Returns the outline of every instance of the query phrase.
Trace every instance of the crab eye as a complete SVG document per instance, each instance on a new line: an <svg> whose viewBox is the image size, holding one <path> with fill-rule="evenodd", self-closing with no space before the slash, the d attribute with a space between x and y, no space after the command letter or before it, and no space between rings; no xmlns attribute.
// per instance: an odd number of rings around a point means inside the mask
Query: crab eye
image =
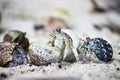
<svg viewBox="0 0 120 80"><path fill-rule="evenodd" d="M61 29L56 29L56 32L61 32Z"/></svg>
<svg viewBox="0 0 120 80"><path fill-rule="evenodd" d="M0 44L0 51L3 50L4 50L4 46L3 48Z"/></svg>
<svg viewBox="0 0 120 80"><path fill-rule="evenodd" d="M93 38L92 40L91 38L88 45L90 49L94 54L95 52L95 54L99 60L106 62L110 61L111 59L112 61L113 51L113 50L110 44L105 40L101 38Z"/></svg>

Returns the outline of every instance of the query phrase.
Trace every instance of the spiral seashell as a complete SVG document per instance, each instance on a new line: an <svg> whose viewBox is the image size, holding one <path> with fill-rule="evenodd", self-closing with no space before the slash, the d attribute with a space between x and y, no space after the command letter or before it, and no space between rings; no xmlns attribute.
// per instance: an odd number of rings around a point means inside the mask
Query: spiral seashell
<svg viewBox="0 0 120 80"><path fill-rule="evenodd" d="M20 48L22 48L26 51L27 51L29 46L29 41L26 37L25 35L27 34L23 32L18 30L11 30L7 33L6 33L3 39L4 42L8 41L6 42L13 42L18 44L16 45Z"/></svg>
<svg viewBox="0 0 120 80"><path fill-rule="evenodd" d="M60 55L61 55L59 50L57 48L51 47L47 45L43 45L41 46L37 43L32 43L29 48L29 52L30 62L31 64L40 65L47 64L60 61L61 57Z"/></svg>
<svg viewBox="0 0 120 80"><path fill-rule="evenodd" d="M105 40L101 38L92 38L94 39L90 39L88 42L88 46L89 50L95 54L99 60L106 62L110 61L111 59L112 61L113 51L112 46Z"/></svg>
<svg viewBox="0 0 120 80"><path fill-rule="evenodd" d="M15 43L5 42L0 42L0 66L4 66L6 64L10 61L12 61L13 55L13 50L15 47Z"/></svg>

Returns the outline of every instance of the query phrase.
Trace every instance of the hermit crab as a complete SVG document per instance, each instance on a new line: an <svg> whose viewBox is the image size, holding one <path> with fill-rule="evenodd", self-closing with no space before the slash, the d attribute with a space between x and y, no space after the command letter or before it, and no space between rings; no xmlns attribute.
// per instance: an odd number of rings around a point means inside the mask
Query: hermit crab
<svg viewBox="0 0 120 80"><path fill-rule="evenodd" d="M55 62L64 61L68 61L70 62L77 61L85 59L92 59L96 60L96 59L100 61L107 62L112 60L113 53L112 46L105 40L101 38L91 38L87 37L86 39L82 39L77 36L74 32L68 29L57 29L51 34L49 35L53 37L51 37L49 43L48 41L48 45L41 45L38 43L34 43L36 42L31 43L29 47L29 42L27 38L25 37L25 33L21 32L22 31L13 30L8 32L5 36L3 40L5 42L1 42L0 45L0 66L4 66L8 67L15 66L22 64L30 63L36 65L42 65L51 63ZM28 55L27 53L28 51Z"/></svg>
<svg viewBox="0 0 120 80"><path fill-rule="evenodd" d="M61 54L62 60L67 61L73 61L77 60L78 61L79 60L77 48L79 45L79 38L75 33L68 29L56 29L56 31L54 31L54 33L50 36L52 36L52 40L50 42L49 40L49 45L52 45L50 46L55 47L61 50L61 52L62 56Z"/></svg>
<svg viewBox="0 0 120 80"><path fill-rule="evenodd" d="M22 64L26 64L27 63L27 59L25 54L26 54L24 50L19 48L17 48L15 43L5 42L0 42L0 66L7 67L11 67L16 66Z"/></svg>
<svg viewBox="0 0 120 80"><path fill-rule="evenodd" d="M66 10L61 8L55 8L57 9L52 10L48 17L47 22L48 27L49 25L50 30L54 30L60 28L60 29L63 28L70 28L71 26L72 20L71 22L71 17L70 13Z"/></svg>
<svg viewBox="0 0 120 80"><path fill-rule="evenodd" d="M61 50L62 52L62 56L61 54L62 60L67 61L74 61L74 59L78 61L78 60L82 58L83 59L87 59L85 58L92 59L97 59L101 61L107 62L111 60L112 60L113 52L111 45L105 40L101 38L94 38L90 39L89 37L85 39L82 39L76 36L75 33L74 34L71 30L67 29L56 29L56 31L54 31L54 33L50 36L52 36L52 40L48 42L50 43L49 44L53 47L55 47Z"/></svg>
<svg viewBox="0 0 120 80"><path fill-rule="evenodd" d="M6 33L3 39L4 42L8 41L6 42L12 42L17 43L17 44L19 48L23 48L25 51L28 50L29 44L29 40L24 36L27 34L18 30L11 30L7 33Z"/></svg>
<svg viewBox="0 0 120 80"><path fill-rule="evenodd" d="M87 58L86 57L96 60L95 59L101 60L99 61L107 62L112 60L113 52L112 46L105 40L101 38L95 38L89 39L91 38L87 37L86 40L85 39L83 43L79 45L78 50L80 56L81 54L83 58Z"/></svg>
<svg viewBox="0 0 120 80"><path fill-rule="evenodd" d="M52 38L51 39L48 43L50 45L40 45L39 43L35 43L35 42L30 44L29 49L29 56L30 60L29 58L31 64L40 65L47 64L55 62L59 62L63 60L66 61L71 61L69 62L73 61L72 62L76 60L78 61L79 60L77 48L79 45L79 38L74 34L73 33L71 30L65 29L57 29L52 35L51 33Z"/></svg>
<svg viewBox="0 0 120 80"><path fill-rule="evenodd" d="M3 42L0 43L0 66L10 67L12 66L16 66L22 64L26 64L28 62L27 58L27 54L29 45L29 41L28 40L25 36L26 33L24 33L18 30L11 30L7 33L6 33L3 39Z"/></svg>

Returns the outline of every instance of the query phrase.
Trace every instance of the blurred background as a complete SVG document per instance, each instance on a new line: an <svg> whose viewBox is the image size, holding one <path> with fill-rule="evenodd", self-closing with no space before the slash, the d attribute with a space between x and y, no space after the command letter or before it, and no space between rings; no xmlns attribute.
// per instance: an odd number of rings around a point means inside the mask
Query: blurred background
<svg viewBox="0 0 120 80"><path fill-rule="evenodd" d="M14 30L13 29L22 31L27 33L27 36L30 40L30 42L38 41L42 41L44 42L46 41L48 36L47 35L51 33L54 30L58 28L67 28L72 30L78 34L78 36L85 38L86 37L100 37L105 39L111 43L112 45L118 49L120 49L120 0L0 0L0 40L2 41L4 34L10 30Z"/></svg>

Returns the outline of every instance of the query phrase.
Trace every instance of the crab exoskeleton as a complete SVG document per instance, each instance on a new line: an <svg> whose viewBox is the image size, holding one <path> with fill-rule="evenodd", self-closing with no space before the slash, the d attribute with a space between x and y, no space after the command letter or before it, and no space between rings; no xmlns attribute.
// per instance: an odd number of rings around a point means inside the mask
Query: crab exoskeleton
<svg viewBox="0 0 120 80"><path fill-rule="evenodd" d="M61 55L62 59L62 60L67 61L73 61L77 60L78 61L79 60L77 48L79 44L79 38L75 33L68 29L55 29L57 30L53 32L55 33L51 34L52 38L51 42L50 40L49 42L52 47L55 47L61 50L62 56Z"/></svg>

